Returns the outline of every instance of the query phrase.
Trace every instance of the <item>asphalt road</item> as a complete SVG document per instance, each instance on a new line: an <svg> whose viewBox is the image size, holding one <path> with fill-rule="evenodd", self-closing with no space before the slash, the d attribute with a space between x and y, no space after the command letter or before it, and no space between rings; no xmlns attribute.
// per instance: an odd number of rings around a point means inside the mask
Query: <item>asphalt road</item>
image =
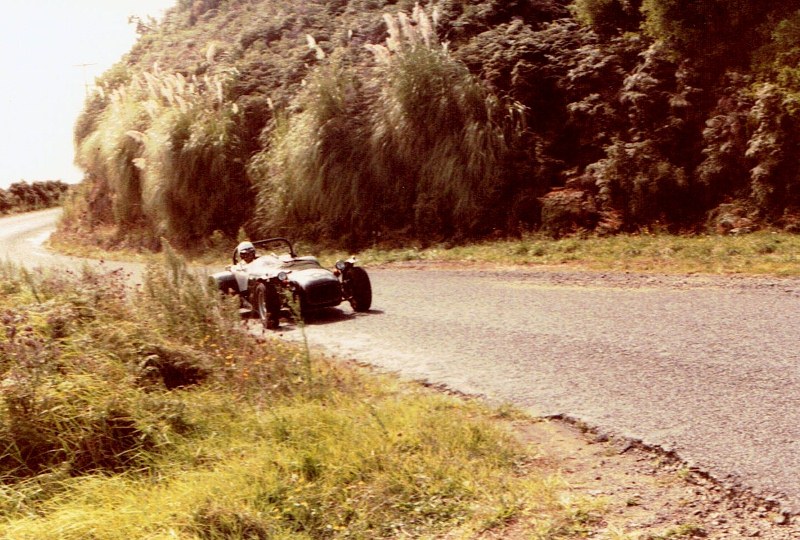
<svg viewBox="0 0 800 540"><path fill-rule="evenodd" d="M645 276L544 271L453 271L421 268L396 270L370 269L374 293L373 310L355 315L346 305L310 320L305 330L313 348L365 362L399 374L501 402L512 402L538 415L562 416L580 420L609 435L622 436L669 451L728 486L778 501L788 512L800 514L800 338L796 329L800 315L800 279L771 279ZM40 218L0 218L0 252L15 257L42 242L57 213L39 213ZM278 334L293 340L301 339L300 329L286 324ZM35 251L38 264L46 254Z"/></svg>

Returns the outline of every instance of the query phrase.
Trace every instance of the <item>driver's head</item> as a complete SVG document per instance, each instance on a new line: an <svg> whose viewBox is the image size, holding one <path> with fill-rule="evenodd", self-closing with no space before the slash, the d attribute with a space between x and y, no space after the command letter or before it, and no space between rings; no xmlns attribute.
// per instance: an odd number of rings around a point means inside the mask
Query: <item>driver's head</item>
<svg viewBox="0 0 800 540"><path fill-rule="evenodd" d="M252 262L256 257L256 251L254 245L250 242L242 242L237 246L237 250L240 258L247 263Z"/></svg>

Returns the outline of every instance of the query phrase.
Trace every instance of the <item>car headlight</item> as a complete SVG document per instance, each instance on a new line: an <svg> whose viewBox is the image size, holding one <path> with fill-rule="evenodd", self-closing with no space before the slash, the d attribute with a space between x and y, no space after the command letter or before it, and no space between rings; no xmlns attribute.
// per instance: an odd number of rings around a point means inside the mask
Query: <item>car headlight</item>
<svg viewBox="0 0 800 540"><path fill-rule="evenodd" d="M346 267L346 262L342 260L340 260L335 263L335 267L340 271L344 271L344 270Z"/></svg>
<svg viewBox="0 0 800 540"><path fill-rule="evenodd" d="M288 273L282 271L277 274L277 279L282 282L284 282L288 281Z"/></svg>

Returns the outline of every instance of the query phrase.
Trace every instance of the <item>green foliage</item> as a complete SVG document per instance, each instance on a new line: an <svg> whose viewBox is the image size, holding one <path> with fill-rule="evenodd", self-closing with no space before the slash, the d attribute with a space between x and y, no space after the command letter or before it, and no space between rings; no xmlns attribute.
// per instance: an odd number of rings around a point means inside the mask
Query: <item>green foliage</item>
<svg viewBox="0 0 800 540"><path fill-rule="evenodd" d="M752 123L749 118L753 103L752 97L747 89L747 79L732 73L727 86L721 91L716 108L712 111L703 131L703 160L698 167L697 174L698 181L705 190L705 197L709 206L713 206L725 196L746 199L748 195L752 162L746 156L748 142L752 134Z"/></svg>
<svg viewBox="0 0 800 540"><path fill-rule="evenodd" d="M300 227L317 238L334 239L344 234L348 242L363 243L372 233L406 229L417 235L471 236L493 227L488 209L497 203L501 189L500 164L507 148L502 104L459 63L438 45L429 19L421 9L415 12L416 27L403 15L396 20L387 15L390 36L386 46L371 46L378 62L367 75L349 70L345 65L318 71L303 99L303 110L275 132L270 151L253 159L251 171L259 187L258 225L265 232Z"/></svg>
<svg viewBox="0 0 800 540"><path fill-rule="evenodd" d="M759 90L752 112L752 119L755 124L755 130L748 143L746 156L756 164L751 170L751 185L752 195L759 208L770 217L780 216L784 210L793 211L800 206L800 182L798 178L800 167L796 156L800 147L800 133L796 127L800 110L797 96L785 92L773 85L765 85Z"/></svg>
<svg viewBox="0 0 800 540"><path fill-rule="evenodd" d="M680 0L642 0L642 10L646 17L645 28L654 38L667 41L679 54L686 55L703 62L704 66L719 73L720 68L735 66L742 67L748 64L752 52L765 43L764 23L769 26L800 7L797 0L778 2L765 2L758 0L702 0L687 3ZM742 47L741 43L747 43L749 47Z"/></svg>
<svg viewBox="0 0 800 540"><path fill-rule="evenodd" d="M780 86L794 92L800 91L800 74L797 66L800 59L800 46L797 45L800 38L800 11L794 11L778 22L772 29L769 41L760 49L755 52L754 66L758 74L768 80L772 80Z"/></svg>
<svg viewBox="0 0 800 540"><path fill-rule="evenodd" d="M631 226L644 225L659 217L667 223L680 221L681 213L686 211L685 203L687 199L687 176L685 171L669 162L651 142L637 143L625 143L618 141L608 148L608 157L589 168L595 177L599 192L599 198L604 209L621 213L623 222Z"/></svg>
<svg viewBox="0 0 800 540"><path fill-rule="evenodd" d="M640 12L642 0L575 0L572 9L577 19L589 25L600 34L612 34L627 31L637 31L643 17Z"/></svg>

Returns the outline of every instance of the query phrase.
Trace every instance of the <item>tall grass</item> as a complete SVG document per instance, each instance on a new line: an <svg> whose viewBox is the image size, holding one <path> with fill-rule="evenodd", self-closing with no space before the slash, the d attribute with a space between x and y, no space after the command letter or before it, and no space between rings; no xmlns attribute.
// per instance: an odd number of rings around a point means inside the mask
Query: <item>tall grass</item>
<svg viewBox="0 0 800 540"><path fill-rule="evenodd" d="M108 94L107 103L93 131L79 142L79 163L101 187L106 187L114 209L114 223L123 237L130 232L131 225L143 221L150 234L151 242L157 244L159 236L166 236L176 243L184 244L208 237L217 229L234 236L243 221L249 216L251 200L237 128L238 108L227 100L227 91L236 74L231 70L221 70L210 75L188 78L178 74L164 73L157 69L145 72Z"/></svg>
<svg viewBox="0 0 800 540"><path fill-rule="evenodd" d="M259 184L257 203L257 225L265 235L276 234L296 227L318 237L329 237L358 230L374 219L380 219L379 207L381 196L374 190L380 187L370 183L368 139L363 116L364 95L359 81L342 68L334 66L320 71L310 83L303 102L303 112L282 120L274 132L270 149L258 155L251 161L250 174Z"/></svg>
<svg viewBox="0 0 800 540"><path fill-rule="evenodd" d="M142 180L140 168L136 166L136 160L140 158L143 149L141 137L132 134L137 134L147 126L148 116L139 95L135 92L121 90L112 94L108 105L102 113L96 129L81 142L77 155L77 163L91 173L94 179L109 190L114 222L123 230L138 224L143 216L142 201Z"/></svg>
<svg viewBox="0 0 800 540"><path fill-rule="evenodd" d="M379 168L384 172L383 180L396 183L396 191L412 193L411 206L406 211L413 210L413 221L419 234L471 235L485 230L489 208L495 208L500 191L499 166L506 148L502 130L497 123L498 102L463 66L449 58L445 51L418 45L394 54L384 66L388 82L375 105L373 116L372 148L381 152Z"/></svg>
<svg viewBox="0 0 800 540"><path fill-rule="evenodd" d="M503 190L499 166L506 152L507 110L462 64L452 58L436 36L433 21L419 6L411 17L386 15L389 36L385 45L370 45L376 61L368 70L355 71L345 59L334 56L328 67L317 69L304 95L301 112L289 116L273 134L271 146L252 159L250 173L259 192L255 225L265 232L293 228L320 239L344 239L349 243L362 244L380 234L397 231L425 236L467 237L490 230L498 217L493 210Z"/></svg>
<svg viewBox="0 0 800 540"><path fill-rule="evenodd" d="M148 213L159 226L159 233L178 242L184 243L209 236L214 230L219 229L233 236L247 213L249 196L237 128L238 108L225 100L225 87L230 81L233 74L228 73L195 81L188 81L177 75L162 77L150 74L147 80L152 93L159 93L163 99L151 111L153 122L145 134L145 146L142 159L147 185L145 202Z"/></svg>

